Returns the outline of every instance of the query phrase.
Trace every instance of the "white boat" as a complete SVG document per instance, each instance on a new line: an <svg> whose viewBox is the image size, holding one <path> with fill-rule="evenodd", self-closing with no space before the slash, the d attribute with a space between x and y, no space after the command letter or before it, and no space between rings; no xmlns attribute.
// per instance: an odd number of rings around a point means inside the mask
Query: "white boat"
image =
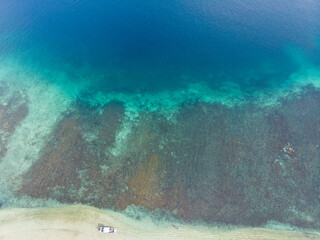
<svg viewBox="0 0 320 240"><path fill-rule="evenodd" d="M100 228L99 226L99 231L103 233L116 233L117 231L118 230L114 228L109 226L101 226Z"/></svg>

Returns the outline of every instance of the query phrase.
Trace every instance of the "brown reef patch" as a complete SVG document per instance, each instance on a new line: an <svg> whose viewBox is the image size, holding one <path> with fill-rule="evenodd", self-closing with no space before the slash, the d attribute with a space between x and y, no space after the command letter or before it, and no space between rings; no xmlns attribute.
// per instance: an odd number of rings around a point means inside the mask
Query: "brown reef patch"
<svg viewBox="0 0 320 240"><path fill-rule="evenodd" d="M81 168L82 163L86 161L86 155L82 153L87 149L79 131L79 122L73 119L66 119L60 123L54 135L55 135L54 139L49 142L44 150L45 151L42 155L40 159L30 170L25 176L24 182L20 190L20 192L36 198L45 198L54 197L55 190L66 188L69 186L78 189L80 188L80 179L77 172Z"/></svg>
<svg viewBox="0 0 320 240"><path fill-rule="evenodd" d="M158 155L154 154L146 161L142 161L136 168L129 182L129 192L127 196L124 196L118 206L119 209L124 209L127 205L134 204L137 206L144 206L150 210L154 210L158 208L162 208L166 206L166 202L165 195L160 186L159 175L159 168L160 160Z"/></svg>
<svg viewBox="0 0 320 240"><path fill-rule="evenodd" d="M35 162L28 172L24 174L21 187L17 194L20 195L26 194L36 198L54 198L64 202L80 202L87 203L98 206L104 206L103 203L108 199L104 195L108 189L112 190L113 186L110 185L117 174L118 168L115 160L105 155L106 148L113 146L116 134L118 129L121 125L121 121L124 115L123 107L117 103L112 103L103 107L102 111L88 106L84 104L77 104L74 111L66 114L64 118L58 123L53 132L51 137L41 152L39 160ZM85 137L88 132L97 135L88 141ZM98 198L99 202L94 200ZM96 129L97 131L89 132ZM103 193L100 189L104 189Z"/></svg>

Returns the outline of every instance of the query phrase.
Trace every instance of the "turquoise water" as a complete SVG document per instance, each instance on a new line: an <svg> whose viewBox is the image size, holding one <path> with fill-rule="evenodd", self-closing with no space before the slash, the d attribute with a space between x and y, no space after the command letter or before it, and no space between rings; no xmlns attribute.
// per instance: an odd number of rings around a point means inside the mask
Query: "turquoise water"
<svg viewBox="0 0 320 240"><path fill-rule="evenodd" d="M22 206L27 207L79 203L125 211L130 215L139 217L154 210L156 217L178 218L183 220L246 225L275 225L273 221L295 226L319 229L320 215L319 113L320 91L320 2L296 0L195 1L191 0L130 0L64 1L20 0L0 1L0 207ZM291 145L295 153L288 150Z"/></svg>

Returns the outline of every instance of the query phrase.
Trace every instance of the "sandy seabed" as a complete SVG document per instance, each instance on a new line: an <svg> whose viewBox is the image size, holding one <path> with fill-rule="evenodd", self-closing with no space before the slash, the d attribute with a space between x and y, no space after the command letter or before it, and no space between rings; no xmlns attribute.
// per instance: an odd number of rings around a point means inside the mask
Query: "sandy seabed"
<svg viewBox="0 0 320 240"><path fill-rule="evenodd" d="M141 240L148 239L154 240L167 239L177 240L182 239L244 239L262 239L266 240L277 239L285 240L306 239L320 239L320 233L310 233L281 230L274 230L258 228L244 228L233 230L223 231L217 229L213 230L206 227L186 225L178 225L178 230L171 226L175 223L165 223L155 224L146 219L140 221L129 218L120 213L106 210L102 210L91 207L79 205L55 208L15 209L4 209L0 210L0 240L37 240L66 239L75 240L112 239L126 240L137 239ZM110 225L118 229L118 233L114 234L104 234L97 231L98 222L106 225Z"/></svg>

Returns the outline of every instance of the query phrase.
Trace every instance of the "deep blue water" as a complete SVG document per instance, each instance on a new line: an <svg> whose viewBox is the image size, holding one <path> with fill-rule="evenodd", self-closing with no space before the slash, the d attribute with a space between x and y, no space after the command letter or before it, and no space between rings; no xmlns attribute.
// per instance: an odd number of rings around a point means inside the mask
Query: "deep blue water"
<svg viewBox="0 0 320 240"><path fill-rule="evenodd" d="M222 0L160 0L98 0L94 1L80 0L69 1L57 0L30 0L26 1L14 0L0 0L0 53L3 60L6 56L17 57L21 61L47 71L80 71L85 68L89 75L86 81L90 81L99 89L128 91L169 89L181 87L187 82L205 82L214 87L225 81L233 81L241 84L244 88L248 86L262 88L267 87L271 84L287 81L291 73L295 72L299 66L288 52L289 47L302 52L313 64L319 64L320 10L320 1L307 0ZM71 81L77 82L79 78L75 77Z"/></svg>

